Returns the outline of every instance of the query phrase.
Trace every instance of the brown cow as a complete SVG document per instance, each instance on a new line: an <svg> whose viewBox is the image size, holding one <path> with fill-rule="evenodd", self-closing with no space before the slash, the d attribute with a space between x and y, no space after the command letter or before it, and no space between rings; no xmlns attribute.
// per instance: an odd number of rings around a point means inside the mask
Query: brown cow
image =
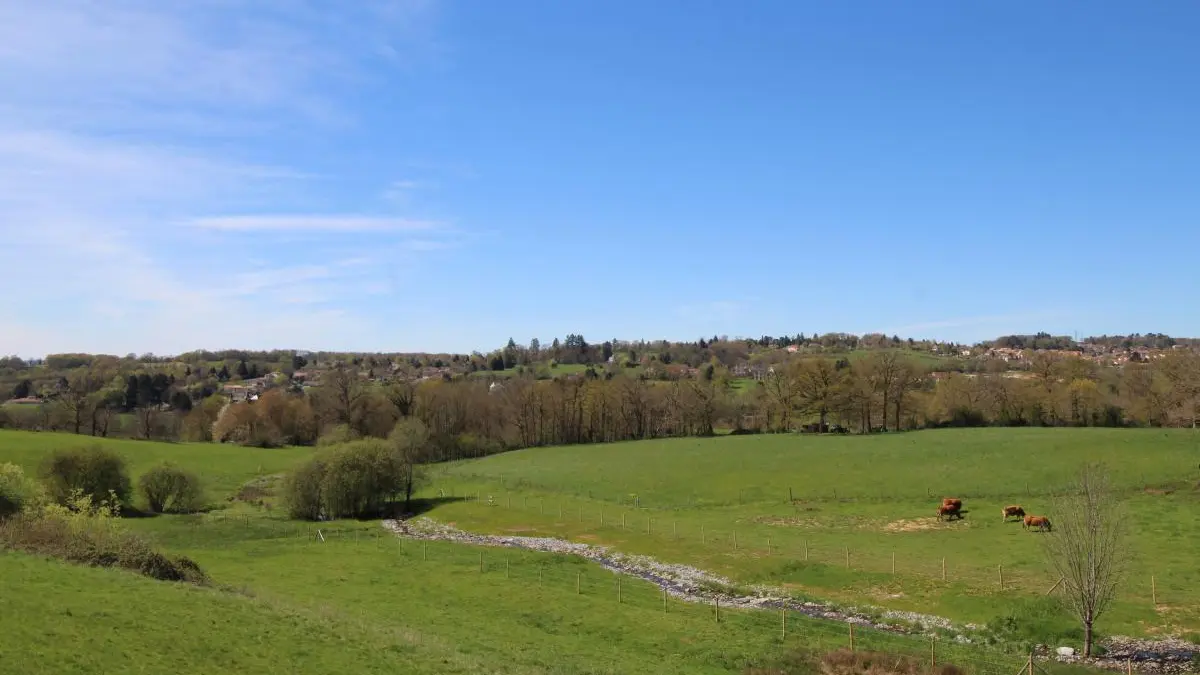
<svg viewBox="0 0 1200 675"><path fill-rule="evenodd" d="M1007 522L1007 519L1014 516L1020 518L1024 518L1025 512L1020 505L1011 505L1005 507L1002 509L1003 517L1003 521Z"/></svg>
<svg viewBox="0 0 1200 675"><path fill-rule="evenodd" d="M1052 531L1052 526L1050 520L1046 517L1042 516L1026 515L1023 521L1023 528L1026 529L1036 528L1040 531Z"/></svg>
<svg viewBox="0 0 1200 675"><path fill-rule="evenodd" d="M947 520L953 519L955 517L961 519L962 517L960 508L953 504L947 504L943 503L937 510L937 515L939 522L945 516Z"/></svg>
<svg viewBox="0 0 1200 675"><path fill-rule="evenodd" d="M956 509L961 509L962 505L962 500L957 498L944 498L942 502L943 506L950 506Z"/></svg>

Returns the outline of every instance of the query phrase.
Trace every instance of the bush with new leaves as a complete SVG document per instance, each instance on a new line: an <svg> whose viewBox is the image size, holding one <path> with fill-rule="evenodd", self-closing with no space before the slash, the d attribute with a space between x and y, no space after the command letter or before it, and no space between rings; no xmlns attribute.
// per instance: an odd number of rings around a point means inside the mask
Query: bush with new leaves
<svg viewBox="0 0 1200 675"><path fill-rule="evenodd" d="M40 501L41 491L38 485L26 476L19 466L9 463L0 464L0 519L16 514L35 505Z"/></svg>
<svg viewBox="0 0 1200 675"><path fill-rule="evenodd" d="M404 491L406 466L387 442L376 439L368 439L330 447L293 471L284 482L284 497L292 517L313 520L324 518L370 517L379 515Z"/></svg>
<svg viewBox="0 0 1200 675"><path fill-rule="evenodd" d="M159 513L167 512L184 513L196 511L202 506L203 496L203 489L199 478L196 474L169 463L165 463L149 470L139 478L139 486L146 499L149 511Z"/></svg>
<svg viewBox="0 0 1200 675"><path fill-rule="evenodd" d="M89 446L58 450L48 457L42 467L41 476L49 497L59 504L67 504L73 492L78 492L99 502L115 495L119 504L128 504L133 489L123 457L97 444Z"/></svg>
<svg viewBox="0 0 1200 675"><path fill-rule="evenodd" d="M16 550L55 557L71 562L103 567L122 567L159 580L205 583L208 579L194 561L181 557L170 557L154 549L147 541L123 528L119 520L120 502L114 493L98 501L74 488L60 504L42 504L0 522L0 550Z"/></svg>

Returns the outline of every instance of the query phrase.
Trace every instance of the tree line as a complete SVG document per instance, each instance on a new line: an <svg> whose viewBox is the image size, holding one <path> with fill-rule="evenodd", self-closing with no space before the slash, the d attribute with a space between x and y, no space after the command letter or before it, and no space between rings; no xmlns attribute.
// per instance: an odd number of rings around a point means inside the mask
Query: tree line
<svg viewBox="0 0 1200 675"><path fill-rule="evenodd" d="M332 434L347 440L386 437L399 421L413 417L428 429L435 458L473 456L519 447L715 434L721 429L739 433L771 433L801 430L867 433L947 426L1193 426L1200 417L1200 355L1180 348L1145 362L1130 362L1120 368L1102 367L1092 360L1035 352L1021 371L1004 370L1001 363L974 373L931 371L927 361L905 350L875 350L848 357L805 356L775 363L755 378L740 377L714 359L687 377L663 382L624 368L593 369L545 380L526 375L494 380L469 377L379 380L366 378L360 368L343 362L319 372L318 386L301 389L283 379L256 401L233 404L193 373L181 381L164 374L121 375L103 364L72 370L44 405L0 408L0 426L155 439L228 442L264 446L312 444Z"/></svg>

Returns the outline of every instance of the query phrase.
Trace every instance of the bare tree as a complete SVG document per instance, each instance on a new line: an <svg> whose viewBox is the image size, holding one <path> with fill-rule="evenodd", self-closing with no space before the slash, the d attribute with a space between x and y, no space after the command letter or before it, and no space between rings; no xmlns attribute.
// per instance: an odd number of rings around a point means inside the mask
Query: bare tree
<svg viewBox="0 0 1200 675"><path fill-rule="evenodd" d="M843 371L837 369L833 361L823 358L812 358L799 362L795 372L797 390L802 408L806 413L818 415L820 432L827 431L828 414L844 404L844 390L846 378Z"/></svg>
<svg viewBox="0 0 1200 675"><path fill-rule="evenodd" d="M1084 655L1091 656L1094 638L1093 628L1095 622L1109 606L1126 571L1128 560L1127 532L1125 515L1102 466L1090 463L1083 466L1067 492L1055 497L1053 531L1042 540L1049 563L1062 579L1063 590L1060 597L1065 607L1082 622L1084 630Z"/></svg>
<svg viewBox="0 0 1200 675"><path fill-rule="evenodd" d="M424 424L415 418L404 418L397 422L388 438L394 458L400 470L401 484L404 491L404 513L410 513L412 496L414 490L423 478L420 468L421 463L427 461L429 454L429 433Z"/></svg>

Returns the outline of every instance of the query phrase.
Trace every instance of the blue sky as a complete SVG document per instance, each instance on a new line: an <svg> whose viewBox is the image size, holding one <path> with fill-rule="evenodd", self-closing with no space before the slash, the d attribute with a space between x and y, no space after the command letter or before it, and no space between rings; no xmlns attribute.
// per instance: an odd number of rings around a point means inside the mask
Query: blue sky
<svg viewBox="0 0 1200 675"><path fill-rule="evenodd" d="M467 351L581 332L588 340L871 331L969 341L1015 332L1114 333L1157 331L1199 336L1197 250L1200 89L1200 6L1189 2L897 3L626 1L334 0L9 0L0 10L0 350L29 356L65 351L172 353L204 347Z"/></svg>

